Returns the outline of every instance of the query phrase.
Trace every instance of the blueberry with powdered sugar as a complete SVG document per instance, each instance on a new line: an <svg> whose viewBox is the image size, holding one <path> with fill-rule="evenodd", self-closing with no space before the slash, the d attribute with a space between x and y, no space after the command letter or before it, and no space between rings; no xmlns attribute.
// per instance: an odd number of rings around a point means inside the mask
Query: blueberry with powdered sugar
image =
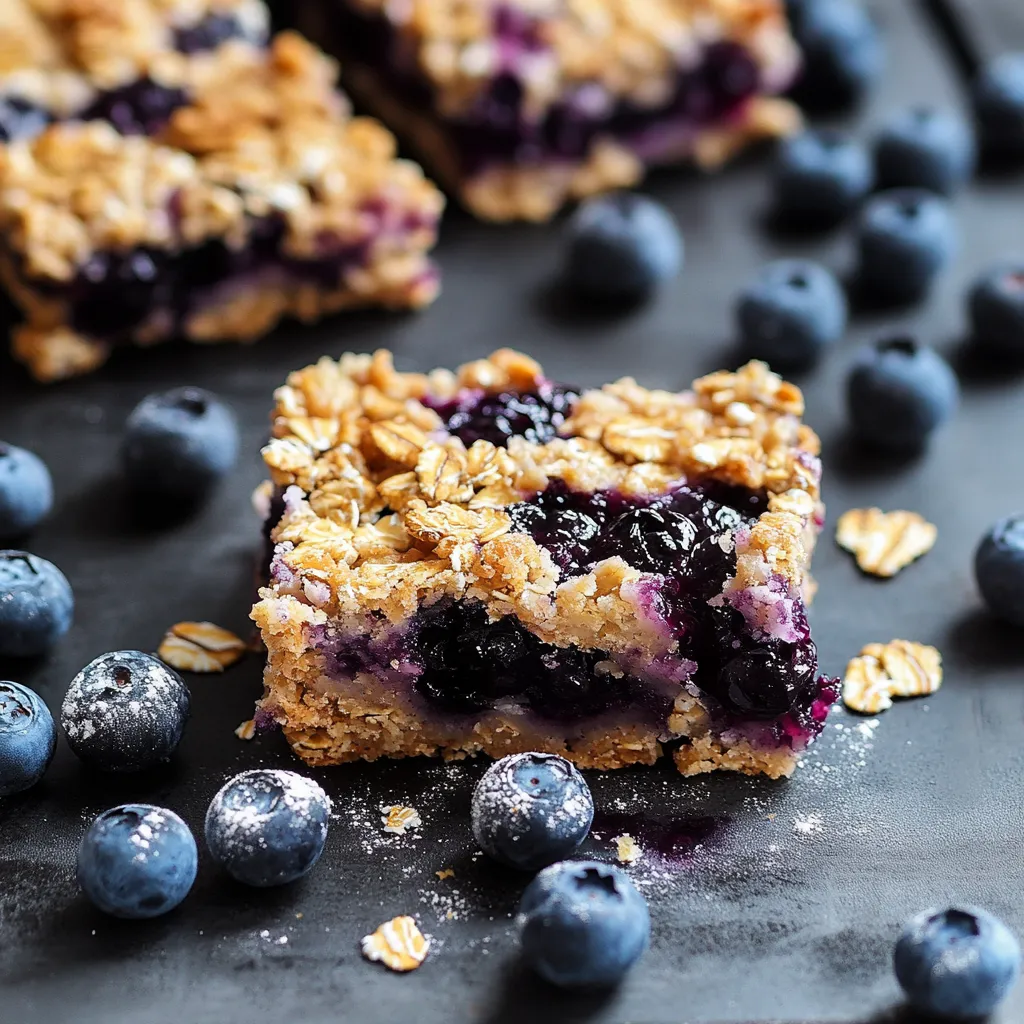
<svg viewBox="0 0 1024 1024"><path fill-rule="evenodd" d="M96 818L81 841L77 858L77 881L87 897L101 910L116 917L131 919L153 918L167 912L181 903L191 888L197 873L198 854L195 839L185 822L170 810L143 804L128 804L109 809Z"/></svg>
<svg viewBox="0 0 1024 1024"><path fill-rule="evenodd" d="M126 650L102 655L83 668L71 683L62 704L61 723L73 752L88 765L107 771L130 772L146 769L168 759L179 743L190 708L189 692L179 675L156 658L138 651Z"/></svg>
<svg viewBox="0 0 1024 1024"><path fill-rule="evenodd" d="M503 864L523 870L536 870L572 854L588 834L594 815L593 799L585 780L572 763L558 755L528 752L505 757L492 764L477 784L472 799L471 820L474 837L486 853Z"/></svg>
<svg viewBox="0 0 1024 1024"><path fill-rule="evenodd" d="M310 779L291 771L271 769L254 769L235 776L215 795L209 806L205 821L206 840L213 857L237 881L257 887L269 887L289 883L305 875L317 862L323 851L328 830L330 801L323 789Z"/></svg>

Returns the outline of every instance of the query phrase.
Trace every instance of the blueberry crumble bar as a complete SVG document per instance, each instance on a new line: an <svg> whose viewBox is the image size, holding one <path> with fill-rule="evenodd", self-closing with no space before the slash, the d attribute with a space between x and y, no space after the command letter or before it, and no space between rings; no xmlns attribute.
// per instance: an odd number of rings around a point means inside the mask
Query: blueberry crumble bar
<svg viewBox="0 0 1024 1024"><path fill-rule="evenodd" d="M346 306L373 304L399 308L421 306L436 296L437 274L426 256L435 239L444 198L412 162L396 159L394 138L374 120L351 117L345 98L334 89L335 65L295 34L283 33L268 48L226 47L195 76L189 102L173 111L156 135L123 135L107 120L55 123L36 136L0 146L0 275L27 320L12 336L15 354L39 380L54 380L94 369L120 344L148 345L178 335L197 341L254 340L288 314L309 321Z"/></svg>
<svg viewBox="0 0 1024 1024"><path fill-rule="evenodd" d="M268 16L262 0L4 0L0 5L0 143L37 134L49 123L74 119L106 119L126 134L149 134L163 125L174 109L186 103L196 75L224 46L263 48L268 38Z"/></svg>
<svg viewBox="0 0 1024 1024"><path fill-rule="evenodd" d="M801 750L819 733L838 692L836 680L819 676L805 611L810 553L823 521L817 436L801 422L802 393L758 363L701 378L686 392L648 391L630 379L582 392L550 381L532 359L504 349L452 372L397 373L387 352L327 359L293 374L276 394L272 439L263 452L275 487L267 528L273 546L268 581L253 612L269 654L258 721L278 721L296 752L313 766L381 756L505 754L533 750L560 754L585 767L613 768L670 754L685 775L721 768L776 777L791 774Z"/></svg>
<svg viewBox="0 0 1024 1024"><path fill-rule="evenodd" d="M392 128L407 137L441 178L477 216L494 220L547 220L565 201L639 182L647 166L686 159L714 168L753 138L790 133L800 123L795 107L773 96L791 83L799 63L780 0L574 0L402 0L306 0L304 27L342 53L348 86Z"/></svg>

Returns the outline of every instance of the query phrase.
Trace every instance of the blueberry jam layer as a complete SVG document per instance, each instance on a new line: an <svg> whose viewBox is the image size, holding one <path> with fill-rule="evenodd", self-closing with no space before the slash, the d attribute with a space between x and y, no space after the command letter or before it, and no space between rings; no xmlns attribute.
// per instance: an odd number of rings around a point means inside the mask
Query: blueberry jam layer
<svg viewBox="0 0 1024 1024"><path fill-rule="evenodd" d="M147 76L125 85L99 93L85 109L76 113L74 120L107 119L122 135L154 134L164 126L174 111L188 102L187 93L181 89L160 84ZM214 49L230 39L243 39L260 46L266 39L256 36L235 16L225 13L211 13L192 26L175 29L173 35L174 48L185 55ZM23 97L0 95L0 142L33 137L42 131L55 119L50 112Z"/></svg>
<svg viewBox="0 0 1024 1024"><path fill-rule="evenodd" d="M368 263L374 241L381 233L408 234L426 226L422 217L415 213L396 215L381 203L367 203L363 212L371 226L364 238L354 242L323 238L319 256L303 260L283 254L286 225L280 216L252 220L246 246L234 250L218 240L198 246L172 251L141 247L122 252L98 251L91 256L67 285L55 286L31 280L31 286L68 304L70 325L80 334L111 344L128 343L143 324L154 328L161 337L179 335L187 318L217 296L219 289L237 286L250 287L294 282L309 283L329 290L342 287L345 274Z"/></svg>
<svg viewBox="0 0 1024 1024"><path fill-rule="evenodd" d="M521 70L535 54L546 49L539 20L513 7L496 6L492 32L499 52L498 69L469 112L445 123L464 174L471 175L496 164L521 163L575 162L584 157L596 136L613 137L635 149L642 157L661 148L658 135L671 126L674 136L684 127L692 131L730 119L760 90L761 76L757 63L745 48L729 41L709 44L693 67L679 69L667 100L651 108L612 96L597 83L583 84L548 108L540 120L526 116ZM395 95L412 108L431 113L437 111L431 86L420 74L405 42L386 19L356 12L352 3L340 2L336 16L338 45L353 59L371 67Z"/></svg>
<svg viewBox="0 0 1024 1024"><path fill-rule="evenodd" d="M560 428L571 414L572 408L579 396L577 391L546 380L540 382L535 390L527 392L507 391L495 395L473 390L466 390L450 401L436 402L426 401L442 418L449 433L460 438L467 448L479 439L504 447L510 437L520 436L533 443L544 444L557 437Z"/></svg>
<svg viewBox="0 0 1024 1024"><path fill-rule="evenodd" d="M598 561L618 556L648 575L638 589L640 612L664 628L675 649L652 665L621 656L616 668L607 652L546 644L511 615L492 622L479 602L447 600L422 608L402 630L376 636L335 637L324 631L312 640L326 655L328 675L344 680L366 671L397 686L411 686L422 702L439 713L476 716L512 705L552 722L574 722L618 711L664 724L682 683L697 687L718 731L753 728L760 743L799 747L819 732L835 694L830 681L817 675L817 657L802 605L796 609L793 642L753 634L741 614L725 603L709 604L736 570L732 533L750 523L765 507L764 496L724 487L708 492L685 486L659 497L638 499L612 491L581 494L556 481L536 498L507 508L515 531L529 534L549 552L565 578L588 572Z"/></svg>

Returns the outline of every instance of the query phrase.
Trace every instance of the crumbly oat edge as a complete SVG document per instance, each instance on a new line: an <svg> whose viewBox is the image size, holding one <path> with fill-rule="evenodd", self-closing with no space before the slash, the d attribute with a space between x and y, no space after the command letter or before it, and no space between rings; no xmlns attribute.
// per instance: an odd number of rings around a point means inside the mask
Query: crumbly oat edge
<svg viewBox="0 0 1024 1024"><path fill-rule="evenodd" d="M636 764L652 764L665 754L660 737L670 731L684 742L671 753L679 771L688 776L720 769L776 778L792 774L798 756L788 748L758 749L743 738L729 743L709 728L709 719L698 699L683 693L664 728L638 724L614 727L598 722L569 739L522 718L493 713L464 729L421 718L407 708L394 706L372 675L361 674L353 694L327 693L319 684L324 677L323 655L307 646L304 627L317 617L292 608L285 612L274 603L263 601L253 614L263 633L268 652L261 709L282 726L285 737L297 755L310 766L325 766L384 757L432 756L454 761L481 753L494 758L525 751L540 751L562 755L582 768L609 770Z"/></svg>
<svg viewBox="0 0 1024 1024"><path fill-rule="evenodd" d="M235 342L252 343L271 331L278 322L291 316L307 324L343 309L377 306L393 309L419 308L433 301L439 290L439 280L428 257L422 253L410 253L375 263L338 289L321 289L312 284L280 285L257 284L250 288L229 286L223 294L204 303L185 321L183 338L198 343ZM102 366L117 347L81 334L62 321L63 304L39 298L16 274L8 261L0 260L0 278L28 318L28 322L12 329L12 351L16 359L25 365L36 381L51 383L88 373ZM172 339L174 335L151 332L145 323L132 335L134 345L147 346Z"/></svg>
<svg viewBox="0 0 1024 1024"><path fill-rule="evenodd" d="M388 90L381 77L367 67L348 61L343 72L348 89L415 149L437 178L475 217L497 223L516 221L547 222L566 204L613 190L633 187L642 181L648 168L691 161L704 171L715 171L744 149L763 140L788 136L799 130L803 122L798 109L786 99L758 95L748 103L741 116L721 125L705 128L646 164L615 139L597 138L584 158L576 163L561 162L538 166L499 165L467 178L460 171L458 158L441 121L407 106Z"/></svg>
<svg viewBox="0 0 1024 1024"><path fill-rule="evenodd" d="M742 45L760 69L763 92L779 92L791 81L798 64L798 51L789 31L781 0L699 0L650 6L621 0L592 0L584 5L517 5L521 16L532 21L539 46L513 65L523 87L523 108L536 118L576 86L595 83L610 95L648 108L665 102L673 88L680 64L696 58L701 46L727 40ZM367 17L386 17L416 61L421 77L432 86L435 108L444 116L457 115L471 106L508 61L495 36L494 13L498 5L490 0L411 0L397 7L382 0L334 0Z"/></svg>

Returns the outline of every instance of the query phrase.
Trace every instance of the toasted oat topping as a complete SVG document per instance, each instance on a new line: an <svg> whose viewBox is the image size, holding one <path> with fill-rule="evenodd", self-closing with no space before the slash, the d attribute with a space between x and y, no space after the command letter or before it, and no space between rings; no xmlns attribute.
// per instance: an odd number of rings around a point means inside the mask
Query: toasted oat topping
<svg viewBox="0 0 1024 1024"><path fill-rule="evenodd" d="M236 248L245 244L255 219L278 214L286 226L282 252L295 258L323 256L326 238L332 250L361 243L372 244L375 253L420 255L432 243L443 199L414 164L396 159L393 136L371 119L349 117L344 100L334 90L335 65L295 34L283 32L266 52L238 46L204 67L191 105L178 109L159 138L124 138L103 122L54 125L39 137L0 148L0 229L20 259L20 272L30 279L69 281L93 251L148 246L175 251L217 238Z"/></svg>
<svg viewBox="0 0 1024 1024"><path fill-rule="evenodd" d="M417 829L422 826L422 820L418 811L412 807L400 805L389 805L381 808L382 812L381 820L383 827L383 831L398 835L404 835L407 831Z"/></svg>
<svg viewBox="0 0 1024 1024"><path fill-rule="evenodd" d="M238 23L238 37L225 45L263 45L268 33L268 12L261 0L4 0L0 7L0 91L33 102L59 117L71 116L86 107L98 92L112 89L148 76L168 86L188 86L194 68L208 61L209 51L182 53L177 50L176 33L193 28L208 16L230 16Z"/></svg>
<svg viewBox="0 0 1024 1024"><path fill-rule="evenodd" d="M885 512L877 508L850 509L841 516L837 524L836 539L841 547L855 555L858 566L863 572L882 577L890 577L932 549L937 539L937 528L917 513L901 510Z"/></svg>
<svg viewBox="0 0 1024 1024"><path fill-rule="evenodd" d="M263 596L294 599L311 622L381 613L395 623L411 615L424 597L471 597L482 601L496 618L513 612L544 640L624 652L640 648L656 653L666 640L657 624L637 611L642 574L617 557L601 562L588 574L561 581L549 555L527 535L512 532L505 506L539 493L555 477L582 491L615 488L638 494L659 493L688 480L714 479L768 493L769 511L737 538L737 587L762 587L775 576L800 588L820 515L818 438L799 422L804 407L800 392L759 363L701 379L687 392L648 391L629 379L581 395L562 437L540 446L514 437L504 449L479 440L468 449L443 431L439 416L419 399L452 396L461 386L490 391L533 387L543 377L539 365L517 353L503 350L452 373L406 374L395 372L389 353L327 359L293 374L278 392L271 439L263 454L276 486L284 491L286 512L272 534L278 546L276 582ZM257 608L257 618L279 614Z"/></svg>
<svg viewBox="0 0 1024 1024"><path fill-rule="evenodd" d="M698 63L703 46L726 39L744 45L761 68L765 83L779 85L792 74L797 56L779 0L572 0L566 4L545 0L412 0L399 4L383 0L347 0L358 10L389 19L415 58L420 72L431 81L441 114L452 116L464 111L499 73L512 73L523 85L525 113L535 116L566 95L580 89L580 101L600 107L614 97L623 97L640 106L658 106L668 101L678 70Z"/></svg>
<svg viewBox="0 0 1024 1024"><path fill-rule="evenodd" d="M379 961L393 971L404 972L416 969L422 964L429 950L429 941L419 930L414 919L409 916L400 916L382 924L374 933L363 937L361 945L363 956L372 961Z"/></svg>
<svg viewBox="0 0 1024 1024"><path fill-rule="evenodd" d="M256 731L255 719L249 719L241 723L234 731L236 736L241 740L248 741L254 738Z"/></svg>
<svg viewBox="0 0 1024 1024"><path fill-rule="evenodd" d="M161 660L175 669L199 673L219 673L237 662L244 655L246 648L245 642L229 631L209 622L181 622L171 627L160 644L157 653Z"/></svg>
<svg viewBox="0 0 1024 1024"><path fill-rule="evenodd" d="M942 667L940 651L933 647L903 640L894 640L885 645L876 643L866 645L857 656L848 663L843 682L842 697L844 704L852 710L866 714L875 714L890 708L894 697L910 697L931 694L940 688L942 680Z"/></svg>

